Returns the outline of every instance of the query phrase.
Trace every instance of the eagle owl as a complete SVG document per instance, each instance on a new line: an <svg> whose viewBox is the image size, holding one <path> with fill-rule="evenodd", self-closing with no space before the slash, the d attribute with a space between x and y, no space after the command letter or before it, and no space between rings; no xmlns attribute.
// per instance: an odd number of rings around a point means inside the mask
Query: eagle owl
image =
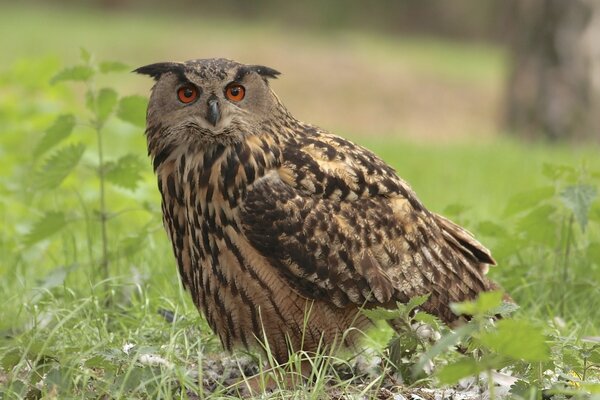
<svg viewBox="0 0 600 400"><path fill-rule="evenodd" d="M489 251L468 232L442 216L427 210L407 183L388 165L373 153L345 139L294 118L271 89L268 82L280 73L269 67L243 64L225 59L198 59L182 63L170 62L147 65L134 71L156 79L147 110L147 141L162 198L163 221L174 252L182 282L225 348L268 346L278 362L286 362L290 349L312 352L323 346L354 345L359 333L371 323L360 309L378 307L391 308L418 295L430 295L421 308L449 324L458 318L449 308L450 303L473 299L481 292L497 288L485 275L488 264L496 264Z"/></svg>

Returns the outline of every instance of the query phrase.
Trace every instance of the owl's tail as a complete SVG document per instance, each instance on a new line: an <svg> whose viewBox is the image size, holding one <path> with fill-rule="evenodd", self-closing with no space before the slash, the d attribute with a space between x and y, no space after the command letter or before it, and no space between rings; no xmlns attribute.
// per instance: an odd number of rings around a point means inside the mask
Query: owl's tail
<svg viewBox="0 0 600 400"><path fill-rule="evenodd" d="M470 258L474 257L478 261L482 264L487 265L496 265L496 261L492 257L491 252L478 241L474 237L470 232L448 219L438 214L433 214L447 241L453 245L458 250Z"/></svg>
<svg viewBox="0 0 600 400"><path fill-rule="evenodd" d="M440 287L432 293L429 303L434 307L434 312L445 322L452 325L463 319L452 312L450 308L450 303L472 300L482 292L501 290L500 286L486 276L490 265L496 265L496 262L488 249L475 239L471 233L443 216L437 214L433 215L442 232L444 239L456 253L460 261L455 277L448 277L450 281L455 280L455 282L447 282L450 287ZM508 294L504 294L504 302L514 302Z"/></svg>

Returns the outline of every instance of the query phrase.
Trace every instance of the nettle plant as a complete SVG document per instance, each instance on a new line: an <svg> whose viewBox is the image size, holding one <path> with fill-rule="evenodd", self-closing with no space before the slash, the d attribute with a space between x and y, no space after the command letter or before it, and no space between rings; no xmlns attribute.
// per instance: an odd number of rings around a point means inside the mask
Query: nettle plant
<svg viewBox="0 0 600 400"><path fill-rule="evenodd" d="M486 222L479 224L478 231L496 239L495 253L501 265L511 270L507 284L535 308L550 316L559 316L563 318L587 316L592 320L600 320L600 296L591 300L587 294L597 292L600 286L600 204L598 197L598 186L600 182L600 172L590 172L583 166L579 169L569 166L545 164L542 172L549 181L548 185L517 194L510 199L505 209L502 223ZM590 304L589 300L595 301L593 310L582 310L581 304ZM547 302L539 303L540 294L547 297ZM528 297L528 293L536 293L536 298Z"/></svg>
<svg viewBox="0 0 600 400"><path fill-rule="evenodd" d="M379 320L400 319L407 327L403 334L391 340L388 349L388 362L405 383L418 385L432 379L443 385L452 385L464 378L486 376L489 396L493 399L496 388L493 377L494 371L501 371L514 377L508 382L511 398L536 399L551 395L585 398L591 394L600 392L600 338L596 335L600 316L600 205L598 199L599 173L567 166L546 164L543 173L550 185L517 194L508 201L501 223L486 221L479 223L476 231L491 238L493 251L503 271L499 280L522 308L502 301L502 292L483 293L477 300L452 305L456 313L470 316L469 321L451 331L432 316L417 310L428 296L414 298L407 305L398 304L398 310L369 310L369 316ZM428 333L432 328L442 333L440 340L433 341ZM584 336L581 332L592 332L592 336ZM545 322L539 319L539 315L549 319ZM466 207L461 207L457 214L462 213ZM502 319L493 321L498 314Z"/></svg>
<svg viewBox="0 0 600 400"><path fill-rule="evenodd" d="M512 353L513 362L506 364L519 379L510 391L515 398L537 398L543 393L563 395L583 395L587 393L600 393L600 339L598 329L600 325L600 234L600 202L598 196L600 172L590 171L583 165L579 168L562 165L544 164L542 172L548 181L548 185L514 195L508 202L501 223L488 221L479 224L478 231L495 239L494 250L499 263L507 272L503 274L505 287L528 314L535 314L547 318L546 324L537 323L531 326L509 326L516 322L500 321L495 328L502 334L493 336L501 341L504 349L517 349L519 341L526 346ZM475 344L490 348L490 337L484 335L485 341L475 340ZM544 336L547 350L541 351L540 331ZM449 365L445 371L461 372L461 368ZM495 359L499 367L509 359ZM441 370L441 376L448 381L452 380ZM465 368L471 361L461 361ZM593 336L584 336L583 332L587 332ZM500 332L505 325L510 328Z"/></svg>
<svg viewBox="0 0 600 400"><path fill-rule="evenodd" d="M157 223L154 211L148 203L139 204L133 194L143 177L143 171L147 169L146 161L136 154L127 153L114 158L106 154L119 154L122 129L113 129L117 119L132 124L140 135L145 123L146 98L141 96L121 96L113 87L96 87L103 75L130 70L124 63L109 61L96 63L87 51L81 50L81 64L63 69L50 80L54 86L72 82L79 90L82 86L86 89L80 103L85 104L85 111L78 113L59 113L33 148L30 174L25 178L24 191L30 195L30 202L37 207L36 213L42 214L32 225L23 240L25 246L30 247L43 241L62 246L64 257L63 263L69 261L69 265L53 269L49 286L54 282L60 284L68 272L84 264L88 267L90 280L97 283L111 278L110 263L121 257L130 256L143 248L149 236L149 232L156 229ZM144 217L126 220L129 227L125 236L116 238L114 232L123 233L122 229L110 231L111 224L126 213L135 213L140 211L150 213ZM87 259L83 261L80 255L82 246ZM145 218L147 223L140 223Z"/></svg>

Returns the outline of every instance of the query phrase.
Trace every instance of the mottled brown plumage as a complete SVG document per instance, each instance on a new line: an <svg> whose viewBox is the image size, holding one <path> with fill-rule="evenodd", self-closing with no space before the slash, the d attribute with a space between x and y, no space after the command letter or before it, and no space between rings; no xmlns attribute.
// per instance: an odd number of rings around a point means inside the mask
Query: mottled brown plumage
<svg viewBox="0 0 600 400"><path fill-rule="evenodd" d="M475 298L479 292L496 288L485 276L488 264L495 264L490 254L470 233L443 217L427 210L406 182L399 178L394 170L373 153L349 141L293 118L269 87L267 79L277 77L278 71L262 66L249 66L221 59L152 64L136 71L156 78L148 110L146 135L161 194L165 226L171 240L181 276L195 303L228 350L237 345L251 347L266 340L278 361L286 361L289 348L316 351L321 342L329 347L340 341L352 346L359 334L355 330L342 337L349 328L365 329L371 322L359 311L361 307L395 307L397 301L404 302L416 295L431 294L422 308L449 323L457 319L448 304ZM242 100L233 100L228 88L235 87L245 95Z"/></svg>

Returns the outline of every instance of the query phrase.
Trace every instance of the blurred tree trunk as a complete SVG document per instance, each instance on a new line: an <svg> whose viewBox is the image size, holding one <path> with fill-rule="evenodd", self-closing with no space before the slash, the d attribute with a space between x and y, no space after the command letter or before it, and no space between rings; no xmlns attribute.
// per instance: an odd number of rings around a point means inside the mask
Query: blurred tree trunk
<svg viewBox="0 0 600 400"><path fill-rule="evenodd" d="M509 130L521 136L532 138L544 137L553 140L578 140L592 138L598 140L600 136L600 34L600 0L512 0L511 5L511 73L507 92L506 123Z"/></svg>

